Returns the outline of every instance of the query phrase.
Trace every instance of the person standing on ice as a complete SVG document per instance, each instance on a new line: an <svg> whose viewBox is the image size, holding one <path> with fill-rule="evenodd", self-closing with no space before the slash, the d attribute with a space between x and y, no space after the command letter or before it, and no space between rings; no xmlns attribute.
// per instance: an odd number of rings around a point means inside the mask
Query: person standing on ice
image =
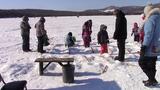
<svg viewBox="0 0 160 90"><path fill-rule="evenodd" d="M119 55L115 57L115 60L119 60L119 61L123 62L125 57L125 41L127 38L127 21L125 17L125 14L120 10L116 9L113 14L117 15L116 16L115 31L113 37L113 39L117 40L117 45L119 50L118 54Z"/></svg>
<svg viewBox="0 0 160 90"><path fill-rule="evenodd" d="M139 29L139 33L141 45L143 43L144 37L144 23L145 15L143 14L141 14L141 17L143 21Z"/></svg>
<svg viewBox="0 0 160 90"><path fill-rule="evenodd" d="M101 45L101 49L100 53L103 54L104 53L108 53L108 47L107 43L109 43L109 41L108 32L106 31L107 27L107 26L103 24L100 26L100 30L97 35L98 45L99 43Z"/></svg>
<svg viewBox="0 0 160 90"><path fill-rule="evenodd" d="M92 30L91 29L92 25L92 21L90 20L89 20L85 22L82 28L82 36L84 43L85 48L86 47L90 47L91 37Z"/></svg>
<svg viewBox="0 0 160 90"><path fill-rule="evenodd" d="M66 38L65 42L65 46L70 47L74 46L75 44L75 39L72 35L72 32L69 32Z"/></svg>
<svg viewBox="0 0 160 90"><path fill-rule="evenodd" d="M37 51L41 53L45 53L47 51L43 50L44 40L46 33L45 26L44 28L45 18L43 17L41 17L39 21L35 24L36 31L36 35L38 40L38 46Z"/></svg>
<svg viewBox="0 0 160 90"><path fill-rule="evenodd" d="M90 36L90 43L92 41L91 37L92 29L92 20L90 20L92 19L88 20L89 24Z"/></svg>
<svg viewBox="0 0 160 90"><path fill-rule="evenodd" d="M143 81L143 82L145 86L154 86L158 83L156 79L155 80L156 70L156 66L157 56L159 56L160 54L160 8L155 8L150 4L148 5L144 8L145 19L144 28L144 40L142 44L140 52L140 56L139 61L138 60L139 65L145 74L147 75L148 79L149 80Z"/></svg>
<svg viewBox="0 0 160 90"><path fill-rule="evenodd" d="M22 50L25 52L31 51L30 48L30 42L29 44L30 38L29 40L30 36L30 30L31 28L28 22L29 20L29 18L27 16L23 16L22 18L22 22L20 23L21 33L22 39L23 41L22 46Z"/></svg>
<svg viewBox="0 0 160 90"><path fill-rule="evenodd" d="M134 41L140 42L139 41L140 37L138 36L140 35L139 32L139 28L137 23L135 22L133 26L131 36L134 34Z"/></svg>

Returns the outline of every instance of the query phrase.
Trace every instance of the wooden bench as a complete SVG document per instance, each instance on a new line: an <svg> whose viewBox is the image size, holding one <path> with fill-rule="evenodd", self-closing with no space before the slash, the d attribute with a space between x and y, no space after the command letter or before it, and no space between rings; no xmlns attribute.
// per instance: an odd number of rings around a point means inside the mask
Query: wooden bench
<svg viewBox="0 0 160 90"><path fill-rule="evenodd" d="M67 64L71 64L69 63L74 61L74 58L60 58L52 57L50 58L38 58L34 61L37 62L39 62L39 74L42 75L43 75L43 71L53 62L57 62L59 65L64 66L63 62L66 62ZM48 62L48 64L44 66L44 64L43 66L44 62Z"/></svg>

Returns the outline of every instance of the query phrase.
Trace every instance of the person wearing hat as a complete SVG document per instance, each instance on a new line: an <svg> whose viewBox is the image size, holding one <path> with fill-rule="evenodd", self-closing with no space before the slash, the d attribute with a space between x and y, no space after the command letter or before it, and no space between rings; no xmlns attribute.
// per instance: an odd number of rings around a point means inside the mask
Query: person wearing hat
<svg viewBox="0 0 160 90"><path fill-rule="evenodd" d="M119 50L118 54L119 55L115 57L115 60L119 60L120 62L124 62L125 56L125 41L127 38L127 21L125 17L125 15L121 10L117 9L116 9L113 14L117 15L116 16L115 31L113 37L113 39L117 40L117 45Z"/></svg>
<svg viewBox="0 0 160 90"><path fill-rule="evenodd" d="M65 42L65 46L70 47L74 46L75 44L75 39L73 37L72 32L69 32L66 38Z"/></svg>
<svg viewBox="0 0 160 90"><path fill-rule="evenodd" d="M145 74L147 75L148 79L148 80L143 81L144 85L147 86L153 86L157 85L158 82L157 81L155 77L156 73L156 66L157 56L159 56L160 54L160 10L159 8L155 8L150 4L148 5L144 8L145 19L144 28L144 40L142 44L140 52L140 56L139 61L138 60L139 65Z"/></svg>
<svg viewBox="0 0 160 90"><path fill-rule="evenodd" d="M100 26L100 30L97 35L98 45L99 43L101 45L101 49L100 53L103 54L104 53L108 53L108 47L107 43L109 43L109 41L108 32L106 31L107 27L107 26L103 24Z"/></svg>
<svg viewBox="0 0 160 90"><path fill-rule="evenodd" d="M36 35L38 40L38 46L37 51L41 53L45 53L47 51L43 50L44 41L44 38L46 34L46 31L44 27L45 19L44 17L41 17L39 21L35 24L36 31Z"/></svg>
<svg viewBox="0 0 160 90"><path fill-rule="evenodd" d="M88 47L90 47L91 37L92 29L91 31L92 27L92 20L89 20L85 22L82 27L82 38L84 42L84 46L87 48Z"/></svg>
<svg viewBox="0 0 160 90"><path fill-rule="evenodd" d="M139 34L140 36L139 31L138 23L136 22L134 22L132 30L131 37L134 33L134 41L140 42L139 41Z"/></svg>
<svg viewBox="0 0 160 90"><path fill-rule="evenodd" d="M23 16L22 18L22 22L20 23L21 33L22 39L23 41L22 46L22 50L25 52L31 51L30 48L30 44L29 43L30 39L29 41L30 32L31 26L30 28L29 22L28 24L29 18L27 16Z"/></svg>

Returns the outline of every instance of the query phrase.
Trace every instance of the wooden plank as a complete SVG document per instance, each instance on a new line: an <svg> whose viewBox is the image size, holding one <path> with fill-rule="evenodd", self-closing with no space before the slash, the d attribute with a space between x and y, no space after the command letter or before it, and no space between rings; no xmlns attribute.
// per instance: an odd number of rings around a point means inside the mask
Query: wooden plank
<svg viewBox="0 0 160 90"><path fill-rule="evenodd" d="M52 62L49 62L43 69L43 71L49 66Z"/></svg>
<svg viewBox="0 0 160 90"><path fill-rule="evenodd" d="M37 62L73 62L74 60L74 58L57 58L54 57L50 58L38 58L34 61Z"/></svg>

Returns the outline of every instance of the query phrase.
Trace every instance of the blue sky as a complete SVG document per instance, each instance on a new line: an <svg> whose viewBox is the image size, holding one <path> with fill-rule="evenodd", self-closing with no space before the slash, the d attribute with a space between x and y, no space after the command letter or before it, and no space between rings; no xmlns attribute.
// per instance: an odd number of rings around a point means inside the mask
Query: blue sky
<svg viewBox="0 0 160 90"><path fill-rule="evenodd" d="M69 11L75 10L73 11L80 10L93 9L102 8L113 5L119 6L136 5L147 5L145 4L149 1L153 3L157 3L160 2L160 0L0 0L0 9L45 9L62 10L71 10Z"/></svg>

